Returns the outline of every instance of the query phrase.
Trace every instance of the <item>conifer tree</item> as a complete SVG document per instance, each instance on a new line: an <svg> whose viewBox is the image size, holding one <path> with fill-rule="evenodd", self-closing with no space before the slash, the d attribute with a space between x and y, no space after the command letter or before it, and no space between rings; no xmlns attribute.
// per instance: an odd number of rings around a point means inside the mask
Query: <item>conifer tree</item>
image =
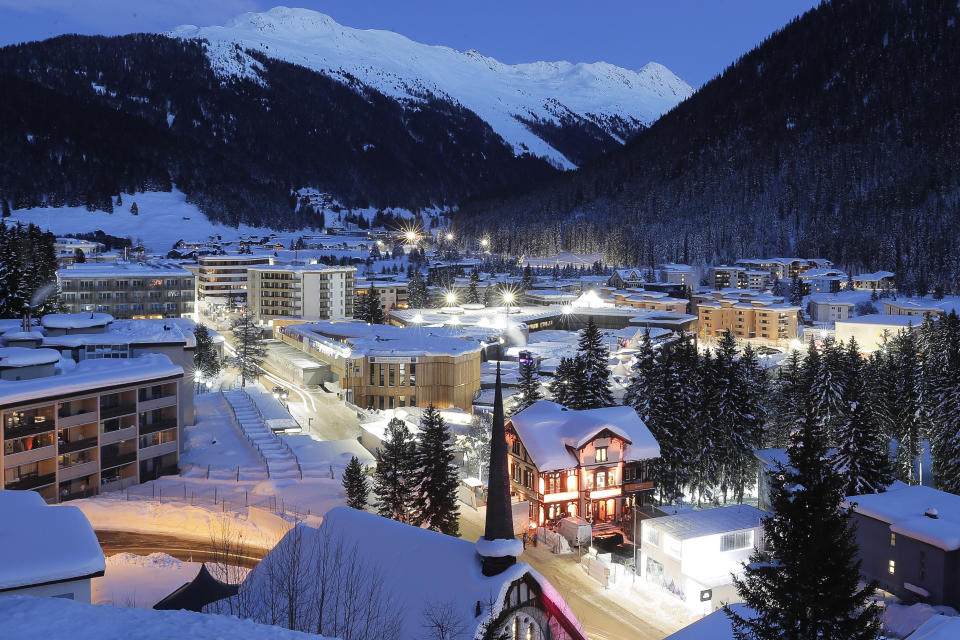
<svg viewBox="0 0 960 640"><path fill-rule="evenodd" d="M365 472L359 460L356 456L352 456L350 461L344 471L342 478L342 485L344 488L346 496L346 506L359 510L366 509L369 492L369 487Z"/></svg>
<svg viewBox="0 0 960 640"><path fill-rule="evenodd" d="M266 354L261 330L254 321L248 308L235 321L232 330L235 343L234 347L236 355L233 360L240 372L241 378L241 387L245 387L247 380L255 380L262 372L261 365Z"/></svg>
<svg viewBox="0 0 960 640"><path fill-rule="evenodd" d="M930 437L933 472L939 489L960 495L960 319L954 311L937 323L937 340L934 347L938 355L931 373L932 379L930 384L933 407L932 415L934 426Z"/></svg>
<svg viewBox="0 0 960 640"><path fill-rule="evenodd" d="M831 457L831 462L836 472L842 478L842 491L846 496L883 492L893 479L889 456L889 441L881 432L866 391L867 380L866 365L861 357L855 340L851 339L845 354L848 381L844 392L842 413L835 435L837 449Z"/></svg>
<svg viewBox="0 0 960 640"><path fill-rule="evenodd" d="M377 288L371 285L369 288L368 293L361 295L356 308L355 317L365 322L372 324L383 324L385 321L385 315L382 307L382 303Z"/></svg>
<svg viewBox="0 0 960 640"><path fill-rule="evenodd" d="M130 209L130 213L136 217L139 213L139 209L135 201L131 205Z"/></svg>
<svg viewBox="0 0 960 640"><path fill-rule="evenodd" d="M414 523L453 536L459 536L459 518L458 495L459 479L454 460L453 444L447 427L438 410L431 403L425 411L421 424L421 430L416 447L415 475L418 492L416 513Z"/></svg>
<svg viewBox="0 0 960 640"><path fill-rule="evenodd" d="M831 340L823 347L819 361L819 368L816 372L812 372L812 383L809 392L813 399L816 412L824 421L830 443L834 443L834 433L844 413L844 406L843 399L847 380L844 355L840 346Z"/></svg>
<svg viewBox="0 0 960 640"><path fill-rule="evenodd" d="M532 358L525 362L521 362L519 366L519 373L518 392L514 397L516 400L512 409L512 413L518 413L524 409L532 405L543 398L536 364Z"/></svg>
<svg viewBox="0 0 960 640"><path fill-rule="evenodd" d="M392 418L387 425L382 446L375 453L377 465L374 472L373 491L376 498L378 515L410 524L417 485L415 464L416 450L415 444L406 425L401 419Z"/></svg>
<svg viewBox="0 0 960 640"><path fill-rule="evenodd" d="M480 304L482 301L478 287L479 285L479 272L477 268L474 268L471 272L466 297L466 302L472 304Z"/></svg>
<svg viewBox="0 0 960 640"><path fill-rule="evenodd" d="M914 331L908 330L900 333L888 344L888 361L891 373L892 403L894 434L898 441L896 468L899 478L909 484L919 484L921 480L917 467L925 434L921 390L921 366L918 358L917 337Z"/></svg>
<svg viewBox="0 0 960 640"><path fill-rule="evenodd" d="M428 304L427 292L426 285L418 269L414 269L411 275L408 286L408 300L410 308L421 309L426 308Z"/></svg>
<svg viewBox="0 0 960 640"><path fill-rule="evenodd" d="M194 364L195 376L199 380L200 377L211 379L215 378L221 372L221 365L213 346L213 341L206 326L202 323L198 323L194 329L194 335L196 344L194 352Z"/></svg>
<svg viewBox="0 0 960 640"><path fill-rule="evenodd" d="M549 385L549 389L553 401L564 406L568 406L572 396L573 378L574 373L577 366L573 358L566 357L562 357L555 370L553 378Z"/></svg>
<svg viewBox="0 0 960 640"><path fill-rule="evenodd" d="M655 367L655 352L648 326L644 331L632 368L631 375L624 399L624 403L634 408L641 419L645 421L649 418L650 396L650 389Z"/></svg>
<svg viewBox="0 0 960 640"><path fill-rule="evenodd" d="M843 482L826 459L827 447L826 427L817 415L813 402L807 402L788 448L788 465L778 464L773 476L772 487L773 513L763 519L766 550L754 552L741 577L734 577L734 586L753 615L742 616L727 608L736 640L876 640L880 630L880 614L876 604L869 601L876 585L860 586L860 564L850 513L844 506Z"/></svg>
<svg viewBox="0 0 960 640"><path fill-rule="evenodd" d="M9 202L5 197L0 198L2 206L2 217L5 218L10 217L12 214Z"/></svg>
<svg viewBox="0 0 960 640"><path fill-rule="evenodd" d="M586 326L581 330L578 343L578 356L583 362L583 378L576 381L578 386L582 385L585 398L585 406L577 408L596 408L614 406L614 401L609 381L610 371L608 366L609 352L603 341L603 335L590 315Z"/></svg>
<svg viewBox="0 0 960 640"><path fill-rule="evenodd" d="M531 266L528 263L524 268L520 285L521 293L524 293L529 290L533 288L534 282L534 278Z"/></svg>
<svg viewBox="0 0 960 640"><path fill-rule="evenodd" d="M797 410L801 403L804 391L802 372L802 361L799 349L790 351L782 366L778 370L776 379L772 386L770 398L771 409L770 422L765 437L765 446L775 448L785 448L789 443L790 434L799 416Z"/></svg>

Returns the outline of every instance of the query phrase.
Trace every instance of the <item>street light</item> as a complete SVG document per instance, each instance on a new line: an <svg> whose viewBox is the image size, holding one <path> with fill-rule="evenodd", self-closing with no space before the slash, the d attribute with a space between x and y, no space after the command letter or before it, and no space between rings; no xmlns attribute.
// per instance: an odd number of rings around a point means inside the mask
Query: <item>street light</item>
<svg viewBox="0 0 960 640"><path fill-rule="evenodd" d="M454 306L456 302L456 294L453 292L448 292L445 297L448 306Z"/></svg>
<svg viewBox="0 0 960 640"><path fill-rule="evenodd" d="M503 300L505 304L507 312L508 314L511 305L515 299L515 294L511 291L505 291L503 294Z"/></svg>
<svg viewBox="0 0 960 640"><path fill-rule="evenodd" d="M409 242L413 242L417 239L417 235L414 231L410 230L405 232L405 237Z"/></svg>
<svg viewBox="0 0 960 640"><path fill-rule="evenodd" d="M481 239L480 243L482 247L486 248L489 246L490 242L488 238L485 238Z"/></svg>
<svg viewBox="0 0 960 640"><path fill-rule="evenodd" d="M454 234L451 232L447 232L445 237L447 241L452 241L454 238Z"/></svg>

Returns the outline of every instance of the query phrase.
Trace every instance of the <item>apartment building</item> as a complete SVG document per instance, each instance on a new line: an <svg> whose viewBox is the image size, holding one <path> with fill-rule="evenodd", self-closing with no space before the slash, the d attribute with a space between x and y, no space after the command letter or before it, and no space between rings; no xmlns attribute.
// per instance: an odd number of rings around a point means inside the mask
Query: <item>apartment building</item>
<svg viewBox="0 0 960 640"><path fill-rule="evenodd" d="M341 320L352 317L354 306L354 267L331 267L320 265L279 265L248 268L247 305L254 317L263 323L282 318L337 319Z"/></svg>
<svg viewBox="0 0 960 640"><path fill-rule="evenodd" d="M700 284L696 281L696 274L693 268L689 265L674 263L665 263L658 266L661 281L665 283L681 285L685 287Z"/></svg>
<svg viewBox="0 0 960 640"><path fill-rule="evenodd" d="M57 270L57 276L64 310L70 313L82 313L86 312L105 313L119 319L166 318L179 318L193 313L195 301L195 276L189 271L173 263L159 262L118 262L103 264L77 263Z"/></svg>
<svg viewBox="0 0 960 640"><path fill-rule="evenodd" d="M84 360L72 367L57 367L61 354L49 348L0 347L0 427L3 443L0 465L3 469L2 489L37 491L49 504L89 496L105 491L116 490L163 475L177 472L179 457L179 383L185 371L160 353L122 360L102 359Z"/></svg>
<svg viewBox="0 0 960 640"><path fill-rule="evenodd" d="M544 399L512 416L506 424L511 492L531 505L530 520L540 525L551 519L565 515L582 517L594 523L619 521L632 507L648 504L654 488L652 462L661 456L659 444L632 408L623 406L577 411Z"/></svg>
<svg viewBox="0 0 960 640"><path fill-rule="evenodd" d="M457 329L417 327L406 328L389 325L370 325L360 322L324 322L295 324L279 320L274 325L277 336L327 365L325 388L337 391L344 399L361 407L384 410L410 406L422 407L432 403L437 408L457 407L472 413L474 399L480 388L481 345L477 339L466 337Z"/></svg>
<svg viewBox="0 0 960 640"><path fill-rule="evenodd" d="M895 273L887 271L879 271L870 273L863 273L852 277L854 289L863 290L874 290L881 291L895 289Z"/></svg>
<svg viewBox="0 0 960 640"><path fill-rule="evenodd" d="M386 313L394 309L409 309L408 288L409 283L404 279L376 279L371 278L362 280L354 280L354 307L361 297L369 294L371 289L375 289L380 300L382 309Z"/></svg>
<svg viewBox="0 0 960 640"><path fill-rule="evenodd" d="M728 332L741 339L762 339L774 342L788 341L798 338L800 306L785 304L782 297L738 291L710 291L707 297L702 294L695 296L697 305L699 333L703 338L717 338Z"/></svg>
<svg viewBox="0 0 960 640"><path fill-rule="evenodd" d="M753 291L767 291L773 286L774 276L767 270L744 267L742 264L735 266L719 266L711 268L711 279L714 289L720 290L729 288L738 289L747 289Z"/></svg>
<svg viewBox="0 0 960 640"><path fill-rule="evenodd" d="M799 275L799 279L805 295L821 293L834 294L839 292L846 286L847 280L847 274L841 270L817 267L819 268L812 268Z"/></svg>
<svg viewBox="0 0 960 640"><path fill-rule="evenodd" d="M851 317L851 313L855 306L855 302L840 300L838 296L829 294L814 294L810 296L807 308L810 319L816 322L821 322L832 323L838 320L845 320Z"/></svg>
<svg viewBox="0 0 960 640"><path fill-rule="evenodd" d="M614 290L603 296L602 300L618 306L657 311L664 311L686 315L689 301L682 298L674 298L662 292L638 290Z"/></svg>
<svg viewBox="0 0 960 640"><path fill-rule="evenodd" d="M247 296L248 269L271 264L270 256L260 255L212 255L198 257L197 294L198 302L208 307L219 307L242 308L246 306Z"/></svg>
<svg viewBox="0 0 960 640"><path fill-rule="evenodd" d="M917 325L925 315L929 315L935 318L947 315L952 311L960 312L960 299L954 296L950 296L941 300L910 298L901 298L897 300L883 299L883 313L887 315L906 316L915 316Z"/></svg>
<svg viewBox="0 0 960 640"><path fill-rule="evenodd" d="M831 268L834 264L829 260L818 258L776 257L763 259L741 259L736 261L735 265L748 270L765 271L776 279L785 280L791 280L811 269L818 268Z"/></svg>

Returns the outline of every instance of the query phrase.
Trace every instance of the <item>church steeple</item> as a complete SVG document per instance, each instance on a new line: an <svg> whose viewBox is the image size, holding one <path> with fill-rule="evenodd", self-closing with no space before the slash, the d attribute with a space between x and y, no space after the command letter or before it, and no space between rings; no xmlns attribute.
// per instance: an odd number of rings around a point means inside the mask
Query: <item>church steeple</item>
<svg viewBox="0 0 960 640"><path fill-rule="evenodd" d="M507 449L500 368L498 361L493 416L490 466L489 473L485 528L484 536L477 542L477 550L482 558L482 573L487 576L497 575L516 563L516 558L522 550L522 545L514 536L508 465Z"/></svg>

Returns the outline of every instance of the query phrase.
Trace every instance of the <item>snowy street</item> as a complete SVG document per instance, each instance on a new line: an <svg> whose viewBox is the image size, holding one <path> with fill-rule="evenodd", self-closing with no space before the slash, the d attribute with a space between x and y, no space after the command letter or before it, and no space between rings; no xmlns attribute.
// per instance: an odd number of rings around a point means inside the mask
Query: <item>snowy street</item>
<svg viewBox="0 0 960 640"><path fill-rule="evenodd" d="M588 576L578 563L576 554L555 555L544 546L534 547L529 543L520 560L528 563L547 578L563 596L589 636L590 640L660 640L690 622L684 608L670 596L652 591L641 596L641 591L621 588L603 589L597 581ZM460 530L462 538L474 541L483 534L483 510L478 511L461 504Z"/></svg>

